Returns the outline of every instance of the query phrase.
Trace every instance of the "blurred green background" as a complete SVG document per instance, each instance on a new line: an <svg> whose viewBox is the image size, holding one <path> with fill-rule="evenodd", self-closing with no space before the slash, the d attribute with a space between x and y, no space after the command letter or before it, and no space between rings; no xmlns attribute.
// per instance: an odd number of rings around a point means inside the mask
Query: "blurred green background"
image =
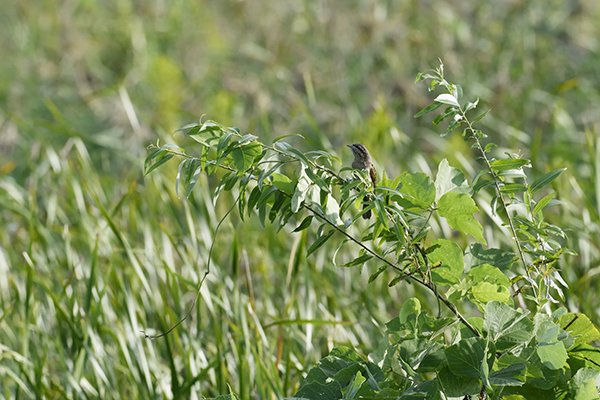
<svg viewBox="0 0 600 400"><path fill-rule="evenodd" d="M175 188L176 163L143 179L142 167L148 143L181 141L173 131L204 116L258 135L263 141L287 133L302 133L307 140L294 142L301 150L326 149L351 162L345 143L364 142L374 155L380 168L392 176L404 170L432 172L443 157L472 177L477 169L471 150L459 135L443 138L429 120L415 120L412 115L432 99L423 85L414 85L415 75L444 61L449 79L462 84L467 98L481 97L481 108L492 110L481 125L502 151L519 152L533 160L532 177L562 166L569 169L554 185L562 204L547 216L570 233L569 245L578 252L563 259L562 274L570 285L565 305L586 312L596 323L600 322L599 284L600 260L600 3L594 0L503 1L499 2L338 0L334 1L133 1L45 0L6 3L0 16L0 234L0 396L11 398L200 398L233 392L243 399L291 396L303 372L335 343L357 345L365 354L377 347L385 322L395 316L403 300L418 289L402 284L389 290L384 279L368 285L369 269L334 269L328 249L305 259L304 253L314 234L279 232L233 214L216 238L212 269L193 317L165 339L146 341L140 331L165 329L190 307L198 280L204 272L216 225L233 200L224 193L215 204L205 176L191 199L178 199ZM504 240L486 232L492 245L504 245Z"/></svg>

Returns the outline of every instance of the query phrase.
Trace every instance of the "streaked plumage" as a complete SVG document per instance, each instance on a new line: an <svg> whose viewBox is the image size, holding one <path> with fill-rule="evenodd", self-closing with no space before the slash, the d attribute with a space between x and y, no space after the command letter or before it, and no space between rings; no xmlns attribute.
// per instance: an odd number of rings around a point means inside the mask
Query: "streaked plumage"
<svg viewBox="0 0 600 400"><path fill-rule="evenodd" d="M361 169L368 170L370 178L372 182L374 189L376 185L376 171L373 165L371 157L368 151L364 145L356 143L348 145L354 155L354 159L352 163L352 167L356 169ZM365 196L363 203L363 209L367 207L370 200L370 196ZM369 219L371 216L371 211L369 210L363 214L363 219Z"/></svg>

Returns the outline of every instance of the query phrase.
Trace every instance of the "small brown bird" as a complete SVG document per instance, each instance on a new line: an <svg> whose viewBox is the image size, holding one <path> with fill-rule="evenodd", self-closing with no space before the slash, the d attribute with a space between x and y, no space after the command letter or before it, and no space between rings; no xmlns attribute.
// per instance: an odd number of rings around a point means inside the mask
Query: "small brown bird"
<svg viewBox="0 0 600 400"><path fill-rule="evenodd" d="M376 171L369 153L365 146L361 144L351 144L347 145L351 150L354 156L354 159L352 163L352 168L359 169L368 170L371 181L374 189L376 185ZM371 196L365 196L363 200L363 209L365 209L369 204L371 200ZM362 215L364 219L370 219L372 212L369 210Z"/></svg>

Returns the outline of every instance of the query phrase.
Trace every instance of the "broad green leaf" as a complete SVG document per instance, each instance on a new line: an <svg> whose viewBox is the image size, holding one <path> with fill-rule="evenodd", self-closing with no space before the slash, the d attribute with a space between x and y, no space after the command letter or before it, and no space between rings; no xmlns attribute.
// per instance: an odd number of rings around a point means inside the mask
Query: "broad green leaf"
<svg viewBox="0 0 600 400"><path fill-rule="evenodd" d="M245 171L252 167L257 158L261 155L262 151L262 147L259 142L255 141L250 142L235 148L231 153L231 156L238 171Z"/></svg>
<svg viewBox="0 0 600 400"><path fill-rule="evenodd" d="M437 96L434 100L435 102L440 103L441 103L456 107L459 107L459 104L455 96L445 93L447 94L441 94Z"/></svg>
<svg viewBox="0 0 600 400"><path fill-rule="evenodd" d="M357 371L355 376L354 378L347 389L347 390L343 398L345 400L351 400L355 399L361 387L366 380L366 378L362 375L360 371Z"/></svg>
<svg viewBox="0 0 600 400"><path fill-rule="evenodd" d="M490 374L489 380L490 384L500 386L522 386L526 380L526 372L527 362L523 359L510 354L505 354L496 360L492 371Z"/></svg>
<svg viewBox="0 0 600 400"><path fill-rule="evenodd" d="M341 399L342 395L341 389L339 383L332 381L326 383L322 383L315 381L313 381L305 385L302 385L298 391L294 396L300 399L322 400Z"/></svg>
<svg viewBox="0 0 600 400"><path fill-rule="evenodd" d="M196 158L187 158L182 161L179 166L177 175L176 180L176 191L179 195L179 185L182 184L183 186L183 193L184 197L189 197L198 179L201 172L201 161Z"/></svg>
<svg viewBox="0 0 600 400"><path fill-rule="evenodd" d="M471 244L465 256L465 264L471 267L483 264L489 264L499 268L499 269L504 270L510 269L511 265L517 260L517 255L510 251L493 248L484 248L480 243Z"/></svg>
<svg viewBox="0 0 600 400"><path fill-rule="evenodd" d="M441 197L438 203L438 213L446 219L451 227L463 233L472 235L479 243L486 244L483 234L483 229L481 225L473 216L478 210L477 206L473 200L467 193L448 192Z"/></svg>
<svg viewBox="0 0 600 400"><path fill-rule="evenodd" d="M536 352L542 364L548 368L553 370L557 370L562 368L566 363L568 355L563 343L559 341L551 344L539 344L536 348Z"/></svg>
<svg viewBox="0 0 600 400"><path fill-rule="evenodd" d="M435 180L435 187L436 193L435 200L438 201L445 193L453 191L467 194L470 189L462 172L455 168L451 167L446 159L443 159L438 166L438 171Z"/></svg>
<svg viewBox="0 0 600 400"><path fill-rule="evenodd" d="M511 299L509 288L509 279L497 268L488 264L484 264L479 266L472 268L467 275L467 279L470 286L470 292L477 301L484 303L491 301L499 301L503 303L510 303Z"/></svg>
<svg viewBox="0 0 600 400"><path fill-rule="evenodd" d="M600 350L596 347L589 345L583 344L585 345L580 345L573 349L569 350L569 354L570 358L569 363L576 360L580 361L581 365L586 367L595 369L600 371Z"/></svg>
<svg viewBox="0 0 600 400"><path fill-rule="evenodd" d="M561 168L556 170L555 170L546 174L532 183L530 187L531 193L534 193L546 186L562 174L567 168Z"/></svg>
<svg viewBox="0 0 600 400"><path fill-rule="evenodd" d="M571 393L573 400L584 400L593 399L595 400L600 399L600 396L597 387L598 383L600 380L600 371L588 368L583 368L578 371L570 382Z"/></svg>
<svg viewBox="0 0 600 400"><path fill-rule="evenodd" d="M509 303L511 299L510 292L506 287L491 283L487 282L482 282L475 285L471 288L471 292L474 298L478 301L484 303L491 301L497 301L505 303Z"/></svg>
<svg viewBox="0 0 600 400"><path fill-rule="evenodd" d="M180 151L179 147L173 144L167 144L157 148L153 148L148 155L145 160L144 167L145 172L144 175L147 175L154 170L171 159L174 155L171 151Z"/></svg>
<svg viewBox="0 0 600 400"><path fill-rule="evenodd" d="M285 193L291 195L294 193L295 186L295 182L293 182L290 178L285 175L276 172L271 175L273 179L272 183L276 188Z"/></svg>
<svg viewBox="0 0 600 400"><path fill-rule="evenodd" d="M560 324L561 328L570 334L574 339L573 347L583 344L586 344L591 342L600 340L600 333L596 326L595 326L585 314L581 313L570 313L563 315L560 319Z"/></svg>
<svg viewBox="0 0 600 400"><path fill-rule="evenodd" d="M451 285L457 283L462 275L464 268L463 254L461 248L454 242L444 239L438 239L431 244L427 255L431 269L432 280L437 284L442 285Z"/></svg>
<svg viewBox="0 0 600 400"><path fill-rule="evenodd" d="M518 344L526 344L530 342L534 335L534 330L532 321L528 318L527 314L522 313L505 304L495 301L491 301L486 306L485 311L484 328L488 335L496 342L496 348L500 351L513 347Z"/></svg>
<svg viewBox="0 0 600 400"><path fill-rule="evenodd" d="M455 375L463 377L479 378L481 376L482 364L487 361L484 359L485 351L485 343L483 338L469 338L461 340L457 343L446 348L445 353L449 370Z"/></svg>
<svg viewBox="0 0 600 400"><path fill-rule="evenodd" d="M435 186L429 177L423 173L411 173L405 172L401 177L399 182L401 186L398 190L402 195L405 200L416 206L424 209L429 207L435 201Z"/></svg>
<svg viewBox="0 0 600 400"><path fill-rule="evenodd" d="M317 239L308 249L307 252L307 256L311 254L323 245L335 232L333 229L323 234L319 237Z"/></svg>
<svg viewBox="0 0 600 400"><path fill-rule="evenodd" d="M481 389L481 380L477 377L472 377L458 376L452 373L449 367L445 366L437 372L437 378L439 381L445 395L454 398L468 398L469 395L475 395L479 393Z"/></svg>
<svg viewBox="0 0 600 400"><path fill-rule="evenodd" d="M558 323L554 322L548 315L542 314L537 314L534 319L536 327L536 341L540 344L551 344L557 342L562 332L562 330Z"/></svg>
<svg viewBox="0 0 600 400"><path fill-rule="evenodd" d="M410 322L415 323L418 317L421 313L421 305L419 299L412 297L414 298L410 298L404 302L399 313L399 319L400 323L404 324Z"/></svg>

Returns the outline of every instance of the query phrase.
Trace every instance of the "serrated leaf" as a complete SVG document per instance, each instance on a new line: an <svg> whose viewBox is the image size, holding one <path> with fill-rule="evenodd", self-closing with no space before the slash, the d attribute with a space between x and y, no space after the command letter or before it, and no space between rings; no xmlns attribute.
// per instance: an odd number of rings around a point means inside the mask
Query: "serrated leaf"
<svg viewBox="0 0 600 400"><path fill-rule="evenodd" d="M323 234L319 237L318 237L316 241L312 243L312 245L308 248L307 253L307 257L323 245L335 232L333 229Z"/></svg>
<svg viewBox="0 0 600 400"><path fill-rule="evenodd" d="M429 176L423 173L411 173L405 172L401 177L399 182L401 186L398 190L402 195L403 199L408 201L413 205L425 209L432 205L435 200L435 187Z"/></svg>
<svg viewBox="0 0 600 400"><path fill-rule="evenodd" d="M179 185L182 184L184 189L183 193L184 197L189 197L198 179L201 172L201 163L199 159L195 158L189 158L185 159L180 163L176 179L176 191L179 195Z"/></svg>
<svg viewBox="0 0 600 400"><path fill-rule="evenodd" d="M454 96L450 94L440 94L433 100L436 102L445 104L456 107L459 107L459 104L455 96Z"/></svg>
<svg viewBox="0 0 600 400"><path fill-rule="evenodd" d="M450 166L446 158L439 163L435 181L435 189L436 193L435 200L437 201L443 195L448 192L453 191L467 193L470 189L462 172L459 170Z"/></svg>
<svg viewBox="0 0 600 400"><path fill-rule="evenodd" d="M535 181L530 187L530 193L534 193L539 190L546 186L562 174L567 168L560 168L545 175Z"/></svg>
<svg viewBox="0 0 600 400"><path fill-rule="evenodd" d="M459 342L446 348L445 353L449 369L455 375L463 377L479 378L482 371L482 363L486 361L484 360L485 350L485 344L483 339L479 338L468 338L462 340Z"/></svg>
<svg viewBox="0 0 600 400"><path fill-rule="evenodd" d="M484 248L480 243L475 243L470 246L465 258L466 264L472 267L483 264L490 264L503 270L509 269L512 264L517 260L516 254L510 251L493 248Z"/></svg>
<svg viewBox="0 0 600 400"><path fill-rule="evenodd" d="M438 264L435 268L432 267L431 272L432 280L439 285L451 285L459 282L462 275L464 266L463 257L463 253L460 247L454 242L444 239L437 239L430 245L427 257L431 266Z"/></svg>
<svg viewBox="0 0 600 400"><path fill-rule="evenodd" d="M467 279L471 293L476 300L482 303L486 303L492 301L498 301L504 303L509 303L511 299L509 288L510 283L508 277L497 268L488 264L485 264L472 268L467 275Z"/></svg>
<svg viewBox="0 0 600 400"><path fill-rule="evenodd" d="M467 193L448 192L441 197L438 203L438 213L447 220L451 227L463 233L472 235L479 243L486 244L483 234L483 229L480 223L472 216L479 210L473 200Z"/></svg>

